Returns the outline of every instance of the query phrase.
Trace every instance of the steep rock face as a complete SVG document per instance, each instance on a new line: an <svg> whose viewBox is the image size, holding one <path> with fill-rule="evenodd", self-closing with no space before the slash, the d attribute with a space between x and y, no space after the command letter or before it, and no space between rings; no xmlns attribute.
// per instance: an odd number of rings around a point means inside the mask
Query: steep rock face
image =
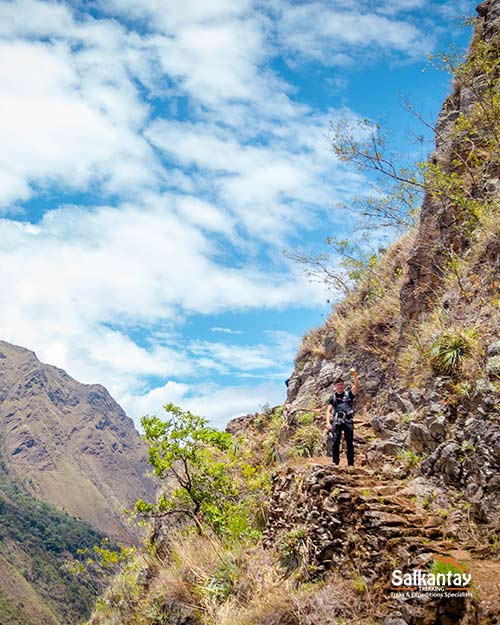
<svg viewBox="0 0 500 625"><path fill-rule="evenodd" d="M80 384L60 369L41 363L32 351L0 341L0 423L7 464L38 498L45 500L84 520L109 536L128 540L131 534L121 511L140 497L154 497L154 483L147 476L146 449L130 419L102 386Z"/></svg>
<svg viewBox="0 0 500 625"><path fill-rule="evenodd" d="M416 242L407 264L407 279L401 290L402 337L430 306L440 288L443 276L443 268L450 256L450 252L460 255L468 248L468 237L457 218L457 207L452 201L438 200L428 191L422 205L420 222ZM456 79L452 94L446 98L435 127L435 151L430 160L444 171L462 176L464 186L472 198L500 192L500 169L493 160L488 167L483 166L475 172L466 159L462 159L461 133L456 131L456 123L461 115L467 115L485 88L484 74L476 73L464 82ZM469 55L473 55L478 43L492 43L500 37L500 5L497 0L485 0L476 9L479 17ZM496 257L500 257L500 249L496 249Z"/></svg>
<svg viewBox="0 0 500 625"><path fill-rule="evenodd" d="M490 223L498 213L500 193L500 169L495 141L487 134L496 132L474 109L488 84L491 102L497 97L499 80L500 0L488 0L478 6L478 18L466 72L459 73L451 95L445 101L436 126L436 152L430 159L449 180L457 180L467 199L481 203L483 212L471 226L460 212L463 208L454 193L426 194L416 237L410 246L400 248L400 258L387 262L382 256L383 274L401 276L395 296L385 282L379 301L372 291L372 304L356 292L338 306L324 327L315 331L296 360L295 370L289 382L286 411L289 416L304 410L325 411L327 398L332 391L334 378L355 365L360 375L361 391L356 403L359 418L368 418L377 437L371 442L367 457L371 463L403 452L414 453L421 463L422 475L446 483L471 503L477 520L493 520L498 510L500 464L498 454L500 399L500 354L498 302L498 287L500 283L500 231ZM476 360L471 363L471 376L448 374L433 369L431 353L436 339L458 329L472 332ZM403 379L400 355L412 340L413 350L407 358ZM454 281L446 271L449 260L455 261L458 268ZM421 369L414 363L423 353ZM433 315L440 320L427 328ZM467 131L467 114L474 121ZM384 305L389 296L393 297L392 306ZM472 156L465 150L474 144Z"/></svg>

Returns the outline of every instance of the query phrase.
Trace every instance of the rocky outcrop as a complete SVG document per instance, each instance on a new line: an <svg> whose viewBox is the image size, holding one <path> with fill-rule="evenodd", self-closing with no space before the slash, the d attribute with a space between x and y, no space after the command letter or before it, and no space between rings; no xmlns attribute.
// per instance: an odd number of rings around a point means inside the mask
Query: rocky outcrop
<svg viewBox="0 0 500 625"><path fill-rule="evenodd" d="M147 475L146 448L130 419L102 386L80 384L60 369L41 363L32 351L0 341L0 424L5 458L9 466L35 496L55 505L112 537L129 540L132 535L123 513L124 509L131 506L138 498L154 498L154 482Z"/></svg>
<svg viewBox="0 0 500 625"><path fill-rule="evenodd" d="M462 254L469 245L468 233L459 215L461 209L452 200L445 197L437 198L428 190L423 201L418 232L414 248L407 262L407 278L401 290L401 312L402 316L401 335L402 340L412 324L428 311L441 287L444 267L451 253ZM498 195L500 191L500 168L493 158L481 171L473 171L470 164L462 160L461 133L456 131L456 123L460 115L467 114L477 101L478 97L485 89L486 81L484 75L478 73L465 79L456 79L452 93L445 101L435 126L435 151L429 160L445 173L462 176L462 188L471 198L485 196L489 194ZM492 42L500 37L500 7L497 0L486 0L477 7L478 21L469 55L473 55L479 42Z"/></svg>
<svg viewBox="0 0 500 625"><path fill-rule="evenodd" d="M316 580L332 570L351 576L356 572L358 584L376 591L379 602L377 619L384 625L450 625L454 623L495 622L498 615L498 602L491 602L490 593L496 589L490 574L499 574L499 563L463 551L466 543L453 516L429 513L426 502L435 499L445 506L450 504L445 490L422 483L422 477L409 483L395 472L387 474L361 469L346 472L335 467L312 465L297 470L290 468L274 476L268 524L263 539L268 548L277 550L283 567L303 579ZM467 561L467 568L473 575L478 593L472 598L390 596L391 573L396 568L406 572L419 567L438 556L448 558L455 553L457 537L462 543L462 551L456 554Z"/></svg>
<svg viewBox="0 0 500 625"><path fill-rule="evenodd" d="M334 390L334 382L337 377L343 377L348 385L351 381L348 371L354 364L361 379L361 389L356 401L356 406L358 410L370 404L374 396L383 388L385 380L383 369L375 356L371 353L352 350L343 351L339 349L329 353L329 357L312 357L307 355L302 359L297 359L294 371L289 381L286 405L289 413L305 411L320 407L325 407ZM329 341L331 335L327 334L325 344Z"/></svg>

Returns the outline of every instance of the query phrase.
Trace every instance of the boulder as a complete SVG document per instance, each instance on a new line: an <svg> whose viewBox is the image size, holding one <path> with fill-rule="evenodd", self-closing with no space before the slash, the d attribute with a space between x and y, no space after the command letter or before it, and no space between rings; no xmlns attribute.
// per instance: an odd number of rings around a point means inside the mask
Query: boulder
<svg viewBox="0 0 500 625"><path fill-rule="evenodd" d="M498 356L500 356L500 341L496 341L496 342L490 344L487 349L487 353L489 357Z"/></svg>
<svg viewBox="0 0 500 625"><path fill-rule="evenodd" d="M500 378L500 355L496 355L488 358L486 366L487 372L489 379L496 379Z"/></svg>
<svg viewBox="0 0 500 625"><path fill-rule="evenodd" d="M398 426L398 422L397 417L393 414L386 415L378 415L374 416L371 420L371 425L376 434L384 438L388 438Z"/></svg>
<svg viewBox="0 0 500 625"><path fill-rule="evenodd" d="M401 412L405 413L409 413L413 412L414 408L413 404L410 400L403 397L399 394L395 392L391 392L389 396L388 401L389 407L393 407Z"/></svg>
<svg viewBox="0 0 500 625"><path fill-rule="evenodd" d="M381 454L387 456L396 456L403 449L404 445L400 442L394 439L384 440L377 440L371 445L369 450L370 456L372 455Z"/></svg>
<svg viewBox="0 0 500 625"><path fill-rule="evenodd" d="M417 452L422 452L435 449L437 445L436 442L428 428L424 425L420 423L412 422L409 429L407 440L408 445Z"/></svg>

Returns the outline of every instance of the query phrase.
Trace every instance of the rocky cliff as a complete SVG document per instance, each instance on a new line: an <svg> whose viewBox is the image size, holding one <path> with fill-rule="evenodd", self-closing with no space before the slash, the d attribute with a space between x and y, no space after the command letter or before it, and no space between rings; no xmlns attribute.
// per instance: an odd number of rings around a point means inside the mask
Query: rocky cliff
<svg viewBox="0 0 500 625"><path fill-rule="evenodd" d="M498 55L497 47L500 30L500 8L496 0L486 0L477 7L478 19L468 58L469 63L456 72L453 90L444 103L435 127L435 151L430 160L433 165L454 176L460 186L462 198L482 202L497 201L500 190L500 164L498 159L496 130L498 103L491 99L499 78ZM407 260L407 275L401 291L402 334L409 331L412 323L436 305L436 298L444 287L446 269L452 259L468 254L475 243L467 220L478 217L465 210L454 194L436 193L433 183L427 191L423 202L419 227L414 246ZM498 280L500 242L492 240L489 249L485 250L485 260Z"/></svg>
<svg viewBox="0 0 500 625"><path fill-rule="evenodd" d="M152 497L154 492L154 484L147 476L146 448L130 419L102 386L80 384L60 369L40 362L34 353L0 340L0 424L6 461L10 469L37 498L48 502L85 521L108 536L129 541L132 535L122 510L129 507L140 497Z"/></svg>
<svg viewBox="0 0 500 625"><path fill-rule="evenodd" d="M288 412L292 417L307 409L321 410L333 388L333 380L354 365L361 373L361 390L357 411L371 422L377 438L366 445L369 460L411 451L420 457L419 472L463 491L481 519L496 517L499 491L500 327L499 296L500 288L500 103L497 95L500 76L500 1L488 0L479 5L473 41L465 62L456 69L453 91L444 104L436 125L436 148L427 165L425 177L427 187L418 227L385 253L372 273L336 309L323 327L311 332L304 340L288 389Z"/></svg>

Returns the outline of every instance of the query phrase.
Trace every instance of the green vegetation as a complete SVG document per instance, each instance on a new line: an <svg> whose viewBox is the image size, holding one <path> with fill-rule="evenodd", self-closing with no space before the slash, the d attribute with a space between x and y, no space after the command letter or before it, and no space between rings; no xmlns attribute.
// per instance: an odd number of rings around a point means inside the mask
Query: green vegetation
<svg viewBox="0 0 500 625"><path fill-rule="evenodd" d="M182 517L202 534L208 529L218 536L233 540L242 539L254 540L261 536L256 526L256 495L262 485L256 475L256 469L241 460L241 450L236 448L236 440L228 433L219 431L209 426L206 420L169 403L165 408L170 417L165 422L156 417L143 417L142 424L145 432L144 437L149 446L149 460L156 475L164 480L171 479L174 485L167 488L156 503L147 503L141 500L137 501L135 507L136 512L145 516L161 517L171 515Z"/></svg>
<svg viewBox="0 0 500 625"><path fill-rule="evenodd" d="M366 582L365 582L364 578L359 575L358 575L354 577L353 582L353 586L354 590L358 593L362 593L366 592L367 588Z"/></svg>
<svg viewBox="0 0 500 625"><path fill-rule="evenodd" d="M47 614L47 623L52 615L53 622L76 623L89 614L96 596L102 591L105 579L83 570L75 577L66 566L67 559L80 562L84 559L79 550L86 547L90 549L101 542L103 536L83 522L76 519L46 503L37 500L25 491L19 481L9 474L5 461L1 457L0 466L0 578L19 579L15 596L8 596L5 591L0 595L0 613L2 617L2 625L22 625L33 622L30 610L37 608L41 614Z"/></svg>
<svg viewBox="0 0 500 625"><path fill-rule="evenodd" d="M301 457L311 457L318 456L322 449L325 437L324 430L313 424L305 425L296 430L291 440L294 452Z"/></svg>
<svg viewBox="0 0 500 625"><path fill-rule="evenodd" d="M19 606L14 604L12 598L9 599L4 593L0 591L0 614L2 618L2 625L30 625L29 617L23 611Z"/></svg>
<svg viewBox="0 0 500 625"><path fill-rule="evenodd" d="M199 592L201 596L216 604L220 604L229 598L235 587L240 573L238 566L234 558L226 556L221 559L220 563L208 580L199 586Z"/></svg>
<svg viewBox="0 0 500 625"><path fill-rule="evenodd" d="M431 506L435 499L435 495L432 493L428 493L423 496L422 501L422 507L425 509L429 509Z"/></svg>
<svg viewBox="0 0 500 625"><path fill-rule="evenodd" d="M461 446L461 449L462 453L474 453L475 451L475 446L470 441L466 440L464 440Z"/></svg>
<svg viewBox="0 0 500 625"><path fill-rule="evenodd" d="M434 575L441 574L447 575L449 573L456 574L460 574L466 571L465 566L460 564L451 558L436 558L432 564L431 571Z"/></svg>
<svg viewBox="0 0 500 625"><path fill-rule="evenodd" d="M417 467L421 463L422 457L409 448L404 450L400 450L397 454L397 458L404 463L405 468L410 469Z"/></svg>
<svg viewBox="0 0 500 625"><path fill-rule="evenodd" d="M306 556L308 551L307 534L307 528L297 526L285 534L278 545L279 561L280 565L289 573L299 568Z"/></svg>
<svg viewBox="0 0 500 625"><path fill-rule="evenodd" d="M475 329L473 328L469 330L458 330L454 332L447 331L438 336L431 347L430 358L432 366L436 373L455 376L459 374L466 358L471 354L472 348L472 343L477 333Z"/></svg>

